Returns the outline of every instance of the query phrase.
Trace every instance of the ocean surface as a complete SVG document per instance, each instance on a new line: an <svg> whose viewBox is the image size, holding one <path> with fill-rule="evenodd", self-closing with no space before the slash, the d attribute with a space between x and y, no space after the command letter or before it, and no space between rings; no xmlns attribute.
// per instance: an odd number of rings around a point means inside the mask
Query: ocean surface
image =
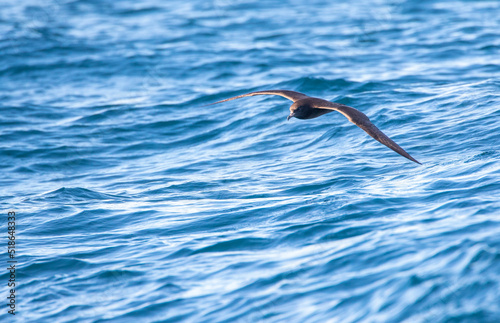
<svg viewBox="0 0 500 323"><path fill-rule="evenodd" d="M0 202L2 215L0 272L1 322L487 322L500 322L500 1L404 1L400 0L338 1L317 0L265 1L245 0L185 1L0 0ZM286 119L291 101L277 96L254 96L210 106L203 105L247 92L273 89L293 90L355 107L422 164L412 163L374 140L336 111L312 120ZM15 212L15 315L9 314L8 227L7 212Z"/></svg>

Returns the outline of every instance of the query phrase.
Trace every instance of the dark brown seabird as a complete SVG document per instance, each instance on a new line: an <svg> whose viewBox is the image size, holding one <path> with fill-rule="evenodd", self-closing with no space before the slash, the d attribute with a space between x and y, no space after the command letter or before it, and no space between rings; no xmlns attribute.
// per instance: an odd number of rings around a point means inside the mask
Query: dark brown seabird
<svg viewBox="0 0 500 323"><path fill-rule="evenodd" d="M312 119L335 110L341 113L350 121L362 129L372 137L389 148L406 158L416 163L421 164L375 126L365 114L354 108L342 104L331 102L318 98L310 97L304 94L298 92L286 90L270 90L266 91L257 91L233 97L210 104L208 105L216 104L232 100L249 96L262 95L275 95L282 96L294 102L290 107L290 114L287 118L287 120L293 117L300 119Z"/></svg>

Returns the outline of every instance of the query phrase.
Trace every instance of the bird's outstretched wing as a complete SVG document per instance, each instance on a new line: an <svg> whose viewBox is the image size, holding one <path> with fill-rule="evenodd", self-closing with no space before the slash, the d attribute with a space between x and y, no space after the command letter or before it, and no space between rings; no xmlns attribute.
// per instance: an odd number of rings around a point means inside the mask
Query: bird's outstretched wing
<svg viewBox="0 0 500 323"><path fill-rule="evenodd" d="M233 97L224 100L218 101L207 105L211 105L220 103L233 100L236 99L250 96L261 95L276 95L284 97L294 102L301 99L308 98L308 96L304 94L298 92L286 90L270 90L266 91L260 91L252 92Z"/></svg>
<svg viewBox="0 0 500 323"><path fill-rule="evenodd" d="M402 148L392 140L374 125L366 115L360 111L354 108L341 104L320 100L325 101L315 106L316 108L327 109L335 110L343 114L350 121L362 129L367 133L373 138L384 145L406 158L417 163L422 164L412 157Z"/></svg>

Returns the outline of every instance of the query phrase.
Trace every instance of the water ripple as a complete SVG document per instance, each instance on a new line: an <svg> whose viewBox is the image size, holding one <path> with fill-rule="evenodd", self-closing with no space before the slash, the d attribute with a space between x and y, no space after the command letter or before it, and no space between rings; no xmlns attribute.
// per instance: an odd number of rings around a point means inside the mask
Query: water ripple
<svg viewBox="0 0 500 323"><path fill-rule="evenodd" d="M240 0L145 2L52 1L42 4L32 1L3 3L0 19L1 85L0 100L0 204L16 213L18 317L23 321L143 322L495 322L499 321L500 207L500 163L499 26L497 2L445 1L372 1L360 3L321 0L281 2ZM208 106L204 105L236 95L264 89L290 89L352 106L366 113L376 125L424 164L414 165L377 142L336 112L315 119L285 121L291 102L281 97L256 96ZM12 320L6 309L0 315L2 321Z"/></svg>

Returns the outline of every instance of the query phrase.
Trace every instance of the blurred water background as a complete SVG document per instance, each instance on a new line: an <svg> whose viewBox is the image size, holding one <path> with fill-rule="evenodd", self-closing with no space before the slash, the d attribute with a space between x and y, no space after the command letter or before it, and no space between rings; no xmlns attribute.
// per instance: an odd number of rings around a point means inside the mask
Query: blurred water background
<svg viewBox="0 0 500 323"><path fill-rule="evenodd" d="M315 0L267 1L244 0L188 1L157 1L27 0L0 2L0 200L6 251L7 211L17 212L17 315L8 315L6 304L0 314L0 321L32 322L500 322L500 1L404 1L400 0L338 1ZM336 112L311 120L286 120L291 102L281 97L257 96L206 107L200 106L241 93L268 89L288 89L346 104L360 110L423 165L414 164L381 145ZM8 270L1 270L2 296L7 297Z"/></svg>

